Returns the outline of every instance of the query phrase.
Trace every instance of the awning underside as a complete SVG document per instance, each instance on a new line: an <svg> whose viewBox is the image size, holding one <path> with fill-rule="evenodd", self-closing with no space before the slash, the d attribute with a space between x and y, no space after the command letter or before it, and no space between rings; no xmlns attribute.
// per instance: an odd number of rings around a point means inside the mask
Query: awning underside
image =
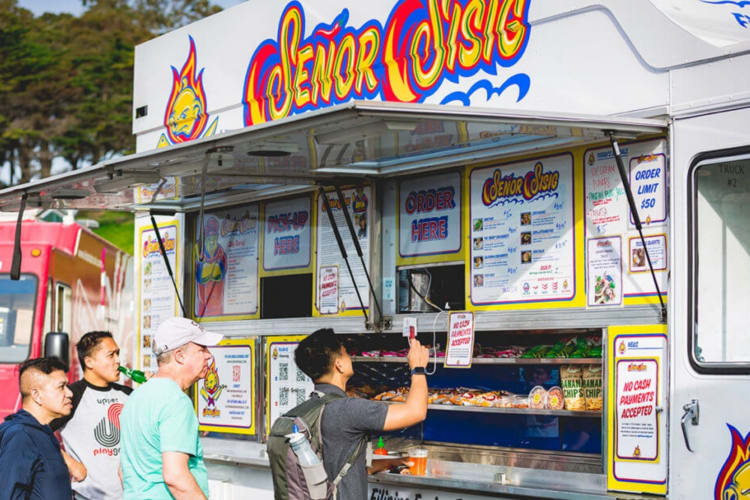
<svg viewBox="0 0 750 500"><path fill-rule="evenodd" d="M352 102L164 149L140 153L0 191L0 211L18 210L21 194L27 194L29 207L38 207L141 210L156 207L185 211L197 208L204 188L206 206L264 198L325 185L359 182L367 178L388 177L522 154L605 141L609 130L624 139L664 132L666 124L660 120L581 116L554 116L472 108L377 102Z"/></svg>

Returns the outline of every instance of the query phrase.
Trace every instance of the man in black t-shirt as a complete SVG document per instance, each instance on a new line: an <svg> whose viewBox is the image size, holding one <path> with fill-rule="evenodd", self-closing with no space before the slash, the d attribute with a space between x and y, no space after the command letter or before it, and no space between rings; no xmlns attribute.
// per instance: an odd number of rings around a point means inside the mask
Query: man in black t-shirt
<svg viewBox="0 0 750 500"><path fill-rule="evenodd" d="M63 456L74 480L73 487L75 499L122 499L122 487L118 472L119 467L120 433L119 414L132 389L116 383L119 379L119 348L109 332L93 331L84 335L77 345L79 359L84 369L84 378L69 386L73 393L73 409L69 416L53 421L50 425L54 431L60 429L65 449Z"/></svg>

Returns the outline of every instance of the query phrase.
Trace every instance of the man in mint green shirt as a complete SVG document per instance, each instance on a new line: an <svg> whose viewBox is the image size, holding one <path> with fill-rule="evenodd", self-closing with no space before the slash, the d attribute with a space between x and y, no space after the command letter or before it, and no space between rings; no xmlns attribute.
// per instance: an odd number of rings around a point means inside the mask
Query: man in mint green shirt
<svg viewBox="0 0 750 500"><path fill-rule="evenodd" d="M218 344L223 336L205 331L201 326L187 318L170 318L160 325L154 337L154 351L157 355L158 371L156 375L132 393L125 405L120 417L121 431L121 463L124 492L123 500L160 499L178 499L203 500L208 497L208 478L198 434L198 422L191 400L182 392L206 375L211 355L207 347Z"/></svg>

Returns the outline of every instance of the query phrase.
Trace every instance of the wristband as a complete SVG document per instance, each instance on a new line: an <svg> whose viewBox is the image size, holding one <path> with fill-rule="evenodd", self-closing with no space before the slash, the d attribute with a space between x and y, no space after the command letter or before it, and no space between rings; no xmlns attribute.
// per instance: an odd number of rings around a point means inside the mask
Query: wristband
<svg viewBox="0 0 750 500"><path fill-rule="evenodd" d="M411 370L411 376L420 374L422 375L426 375L425 368L423 367L416 367Z"/></svg>

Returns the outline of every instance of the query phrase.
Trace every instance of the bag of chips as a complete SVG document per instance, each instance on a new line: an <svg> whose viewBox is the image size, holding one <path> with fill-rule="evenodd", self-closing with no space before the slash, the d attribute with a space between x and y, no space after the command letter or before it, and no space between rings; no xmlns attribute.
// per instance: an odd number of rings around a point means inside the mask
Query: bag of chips
<svg viewBox="0 0 750 500"><path fill-rule="evenodd" d="M586 409L592 411L601 411L603 406L602 389L602 369L601 365L587 365L584 366L582 375L584 396L586 400Z"/></svg>
<svg viewBox="0 0 750 500"><path fill-rule="evenodd" d="M583 389L582 385L583 379L583 371L581 365L563 365L560 369L561 380L562 384L563 394L565 402L565 409L575 411L581 411L586 410L586 400L583 394Z"/></svg>

